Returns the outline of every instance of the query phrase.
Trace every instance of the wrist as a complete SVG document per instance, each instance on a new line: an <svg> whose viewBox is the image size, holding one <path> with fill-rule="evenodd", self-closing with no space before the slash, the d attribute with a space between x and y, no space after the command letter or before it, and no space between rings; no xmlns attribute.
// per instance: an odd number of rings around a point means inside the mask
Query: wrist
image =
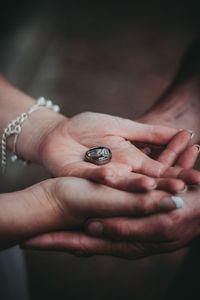
<svg viewBox="0 0 200 300"><path fill-rule="evenodd" d="M53 201L49 201L49 192L43 187L47 184L43 182L22 191L5 194L0 195L0 248L8 247L18 243L24 239L28 238L35 235L57 229L61 226L60 222L59 211L56 205Z"/></svg>
<svg viewBox="0 0 200 300"><path fill-rule="evenodd" d="M22 130L17 139L16 151L19 156L26 160L39 163L40 161L40 145L46 135L60 122L66 118L62 115L45 108L42 108L32 113L22 125ZM14 120L24 112L26 112L36 103L35 99L24 93L13 86L2 76L0 74L0 101L1 105L0 116L0 133L3 133L3 130ZM12 152L13 149L13 138L12 136L7 139L7 149Z"/></svg>
<svg viewBox="0 0 200 300"><path fill-rule="evenodd" d="M42 163L41 159L42 159L41 147L46 137L61 123L67 119L66 117L58 113L52 111L46 108L42 108L32 113L24 123L22 127L22 130L18 137L16 148L17 154L25 160L37 163Z"/></svg>
<svg viewBox="0 0 200 300"><path fill-rule="evenodd" d="M139 122L158 125L163 125L180 129L192 129L196 134L196 142L199 140L198 137L200 133L200 120L199 116L200 110L200 99L199 88L197 88L195 84L189 83L183 86L179 86L174 89L169 89L155 105L140 118L138 120Z"/></svg>

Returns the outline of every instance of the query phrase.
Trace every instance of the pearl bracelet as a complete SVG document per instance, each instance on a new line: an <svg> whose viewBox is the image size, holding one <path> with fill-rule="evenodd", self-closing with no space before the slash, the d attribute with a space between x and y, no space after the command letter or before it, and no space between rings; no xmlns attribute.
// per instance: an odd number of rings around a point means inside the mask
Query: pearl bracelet
<svg viewBox="0 0 200 300"><path fill-rule="evenodd" d="M14 135L13 151L12 150L11 161L15 162L19 159L21 159L26 166L28 162L20 158L19 157L16 152L16 147L18 135L19 135L22 129L22 125L25 120L35 111L43 107L58 112L60 111L60 107L58 105L54 105L51 100L47 100L43 97L39 97L36 103L36 104L31 107L28 111L23 113L16 119L9 124L4 130L1 141L1 161L2 173L5 174L7 163L7 152L6 154L7 148L7 140L10 136Z"/></svg>

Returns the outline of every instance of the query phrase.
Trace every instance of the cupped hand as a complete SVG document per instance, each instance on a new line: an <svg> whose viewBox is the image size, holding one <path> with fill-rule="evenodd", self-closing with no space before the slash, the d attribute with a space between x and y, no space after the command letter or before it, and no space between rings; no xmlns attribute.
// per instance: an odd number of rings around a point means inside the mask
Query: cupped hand
<svg viewBox="0 0 200 300"><path fill-rule="evenodd" d="M189 244L192 240L200 235L200 186L192 186L191 189L182 196L184 202L184 206L179 210L174 211L167 214L160 214L143 218L136 219L128 218L117 218L101 220L100 231L98 231L97 223L92 225L94 226L87 230L94 233L96 229L96 235L103 238L115 240L112 250L112 255L115 255L121 248L121 255L119 256L130 258L138 258L158 253L174 251Z"/></svg>
<svg viewBox="0 0 200 300"><path fill-rule="evenodd" d="M24 246L31 249L64 251L81 256L103 255L114 256L129 259L136 259L159 253L174 251L189 244L195 238L199 236L200 232L200 187L194 187L182 196L184 203L183 208L166 213L160 213L140 218L122 217L106 218L96 219L86 224L86 229L90 236L82 231L69 231L48 233L34 238L27 241ZM150 211L147 204L146 213ZM151 199L154 203L154 198ZM141 206L145 203L140 203ZM156 193L157 191L152 192Z"/></svg>
<svg viewBox="0 0 200 300"><path fill-rule="evenodd" d="M26 204L32 208L28 213L28 221L25 213L23 222L18 223L25 224L25 228L21 225L21 229L17 229L20 233L21 238L26 238L44 232L50 232L54 230L71 230L83 228L84 223L90 218L100 217L129 216L142 216L153 213L164 211L169 211L177 208L172 195L163 191L150 191L141 195L118 190L107 186L95 183L85 179L70 177L62 177L58 178L50 179L39 183L21 192L19 197L23 198L23 204L27 209ZM28 230L28 236L26 234Z"/></svg>
<svg viewBox="0 0 200 300"><path fill-rule="evenodd" d="M125 119L97 113L82 113L72 118L62 121L46 136L40 147L41 161L54 176L69 176L86 178L106 184L116 188L132 191L141 191L153 189L157 186L158 188L174 192L185 189L185 183L196 183L200 182L200 174L193 170L187 171L187 176L182 167L177 166L173 168L168 168L176 161L178 157L186 148L190 140L191 134L185 130L171 141L178 131L175 129L159 126L146 125ZM112 160L109 164L102 166L97 166L88 162L84 161L85 152L91 147L102 146L110 148L112 152ZM133 141L152 143L163 145L169 144L157 161L150 158L131 143ZM160 178L161 177L166 179L149 178L148 176Z"/></svg>
<svg viewBox="0 0 200 300"><path fill-rule="evenodd" d="M56 232L48 233L38 236L27 241L24 246L32 249L65 251L71 253L82 256L99 255L109 255L134 259L157 253L173 251L188 244L194 238L200 234L200 188L192 186L188 192L181 194L181 199L178 195L174 198L170 197L163 197L162 191L153 191L140 194L131 194L136 197L133 204L129 203L132 208L132 214L137 215L137 219L132 216L107 218L106 206L103 205L106 213L103 218L88 219L85 225L86 233L81 230ZM191 165L191 158L187 155L183 154L179 159L183 167ZM123 195L129 195L129 193L111 189L117 193L126 193ZM103 188L110 189L108 186ZM147 215L142 218L141 215Z"/></svg>
<svg viewBox="0 0 200 300"><path fill-rule="evenodd" d="M43 202L47 201L54 209L57 214L58 221L62 223L62 228L73 228L73 229L81 227L88 218L92 218L97 216L102 217L125 216L142 216L155 213L162 211L169 211L178 208L172 199L173 195L164 191L149 191L143 194L137 193L133 193L122 191L84 179L71 177L61 177L59 178L49 179L36 185L36 187L30 187L33 194L35 189L41 188L44 192L43 195L45 199Z"/></svg>

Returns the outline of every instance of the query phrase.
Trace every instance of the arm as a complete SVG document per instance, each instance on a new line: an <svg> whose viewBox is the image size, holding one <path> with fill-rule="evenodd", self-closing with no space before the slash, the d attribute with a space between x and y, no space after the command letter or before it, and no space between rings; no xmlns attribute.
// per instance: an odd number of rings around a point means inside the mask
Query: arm
<svg viewBox="0 0 200 300"><path fill-rule="evenodd" d="M41 184L32 187L23 191L14 192L0 195L0 249L6 248L14 245L18 243L22 240L26 238L42 232L48 231L54 228L59 228L56 219L56 205L52 202L47 201L47 196L45 190Z"/></svg>
<svg viewBox="0 0 200 300"><path fill-rule="evenodd" d="M67 118L46 108L43 108L35 113L33 113L29 119L24 124L23 129L19 136L17 143L17 152L19 156L27 160L38 163L41 163L40 158L41 158L40 147L41 143L45 137L56 125L64 120L67 120ZM24 112L31 108L35 103L35 99L24 93L13 86L0 74L0 107L1 105L0 114L0 133L4 132L3 131L8 125L11 122ZM8 138L8 148L10 151L12 150L13 142L12 138Z"/></svg>
<svg viewBox="0 0 200 300"><path fill-rule="evenodd" d="M167 126L171 126L177 128L188 128L193 130L196 134L194 138L193 142L198 142L200 134L200 65L200 60L199 56L200 50L200 38L191 44L185 55L182 60L182 62L173 82L165 92L150 110L143 115L138 121L143 122L149 124L162 124Z"/></svg>
<svg viewBox="0 0 200 300"><path fill-rule="evenodd" d="M178 208L171 194L161 191L153 191L143 194L135 194L117 190L98 184L93 183L88 180L68 177L69 178L59 178L46 180L22 191L0 195L0 249L9 247L21 242L26 239L46 232L50 232L63 229L68 230L80 229L89 217L112 217L120 215L124 216L131 215L141 216L146 214L164 212L174 210Z"/></svg>
<svg viewBox="0 0 200 300"><path fill-rule="evenodd" d="M140 124L126 119L102 114L88 113L83 113L69 119L62 115L51 111L44 107L36 112L32 113L30 117L24 122L22 130L17 141L17 154L27 160L43 164L54 176L71 176L85 178L106 184L116 188L132 191L145 191L153 188L168 189L172 192L183 190L186 183L196 183L200 182L198 174L193 182L194 170L189 171L187 179L183 174L181 169L174 168L168 169L166 165L161 161L156 161L150 158L129 142L131 141L150 142L165 145L171 140L178 131L173 128ZM5 127L20 114L28 109L35 103L33 99L15 88L2 77L0 77L0 101L2 108L0 111L0 128L1 133ZM111 149L113 156L112 160L108 165L100 167L84 161L84 154L88 149L98 145L106 146ZM176 154L178 155L183 151L189 142L190 138L190 133L184 132L184 141ZM8 148L11 149L12 143L12 139L8 138ZM160 186L160 179L155 179L155 177L163 177L162 181ZM169 181L171 177L176 178ZM173 157L174 162L177 157ZM173 181L173 189L172 186L171 181ZM172 151L169 151L173 155Z"/></svg>

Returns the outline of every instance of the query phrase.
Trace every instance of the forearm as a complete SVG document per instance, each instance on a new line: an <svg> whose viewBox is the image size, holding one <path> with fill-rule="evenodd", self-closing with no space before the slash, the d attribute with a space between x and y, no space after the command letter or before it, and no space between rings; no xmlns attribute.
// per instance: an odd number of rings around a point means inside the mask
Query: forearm
<svg viewBox="0 0 200 300"><path fill-rule="evenodd" d="M142 122L161 124L171 126L178 128L185 128L194 130L196 134L196 141L198 141L198 136L200 132L200 62L199 58L200 48L200 42L199 40L191 45L185 56L174 80L171 85L150 110L143 116L139 119Z"/></svg>
<svg viewBox="0 0 200 300"><path fill-rule="evenodd" d="M25 159L36 162L40 162L40 156L39 149L41 142L45 135L49 133L56 125L56 124L67 118L63 116L46 108L41 108L41 109L31 114L28 119L24 122L22 131L19 136L17 144L17 154ZM1 108L0 113L0 134L8 125L8 124L32 107L35 103L35 99L29 96L21 91L17 89L9 83L0 75L0 104ZM8 138L7 148L12 151L13 142L13 138Z"/></svg>
<svg viewBox="0 0 200 300"><path fill-rule="evenodd" d="M176 87L171 91L170 91L160 98L160 99L155 105L139 119L141 122L145 122L149 123L158 124L174 127L180 129L192 129L195 133L199 133L200 129L200 96L193 86L186 86L184 87Z"/></svg>
<svg viewBox="0 0 200 300"><path fill-rule="evenodd" d="M56 208L53 202L48 202L45 194L39 186L35 185L35 186L22 191L0 195L0 249L6 248L14 245L25 239L41 233L46 232L59 228L59 220Z"/></svg>

